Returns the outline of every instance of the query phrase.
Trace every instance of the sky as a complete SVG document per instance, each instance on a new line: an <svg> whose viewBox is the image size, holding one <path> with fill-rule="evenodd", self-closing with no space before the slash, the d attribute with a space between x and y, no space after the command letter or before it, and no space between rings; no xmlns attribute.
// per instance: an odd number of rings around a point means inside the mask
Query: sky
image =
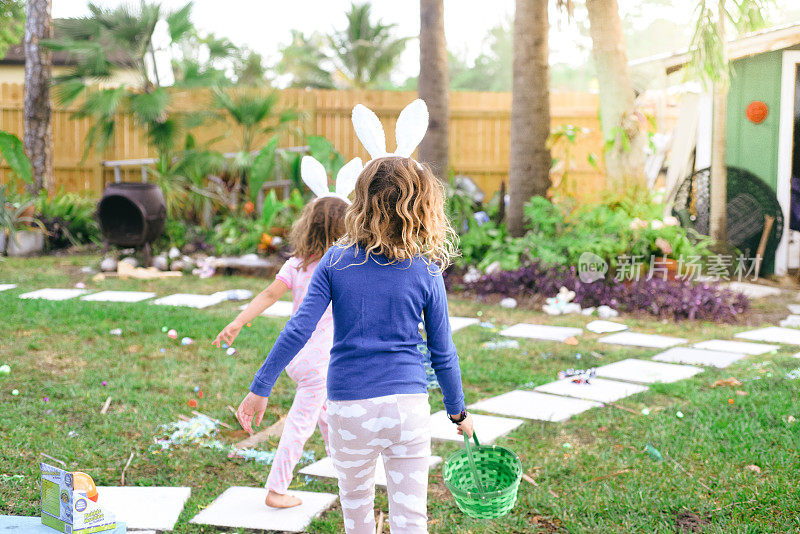
<svg viewBox="0 0 800 534"><path fill-rule="evenodd" d="M254 49L269 60L276 61L280 45L289 42L290 29L297 29L307 33L315 31L324 32L344 27L346 23L344 14L352 0L194 0L193 21L198 28L228 38L236 44ZM485 48L485 37L489 29L513 18L515 0L444 0L446 37L449 49L471 60ZM586 14L579 0L573 20L551 8L551 26L550 39L551 63L564 63L574 66L587 62L591 41L579 31L578 25L586 20ZM634 23L645 25L657 18L669 19L688 28L693 25L697 0L619 0L621 13ZM373 15L388 23L397 23L397 36L416 36L419 32L419 4L417 0L371 0ZM393 78L399 82L418 73L418 41L410 42ZM87 15L87 0L52 0L52 15L57 18ZM186 0L160 0L165 7L174 9L183 6ZM94 0L98 4L110 7L125 3L127 0ZM776 0L779 6L790 6L798 0Z"/></svg>

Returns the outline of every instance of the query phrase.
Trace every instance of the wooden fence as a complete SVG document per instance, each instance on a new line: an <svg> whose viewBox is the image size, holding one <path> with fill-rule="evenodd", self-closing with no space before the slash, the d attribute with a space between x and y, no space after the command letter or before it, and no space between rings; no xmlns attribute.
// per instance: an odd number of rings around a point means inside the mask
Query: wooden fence
<svg viewBox="0 0 800 534"><path fill-rule="evenodd" d="M450 98L450 164L456 173L470 175L489 195L497 190L501 182L508 179L511 95L507 93L452 92ZM347 158L367 156L354 134L350 119L351 108L357 103L363 103L373 109L385 124L389 151L394 148L394 122L400 110L417 96L415 92L304 90L289 89L281 91L281 105L294 106L305 113L298 125L306 135L323 135ZM71 110L56 106L53 113L53 138L56 189L62 187L70 191L88 191L97 195L109 181L113 181L113 171L101 168L100 161L152 157L141 131L129 116L118 117L114 141L103 154L91 153L84 159L84 140L90 125L89 119L72 119ZM597 96L585 93L554 93L551 98L552 127L571 124L584 129L571 149L571 163L565 189L584 199L593 197L605 185L602 170L593 167L588 161L589 153L602 154L602 141L597 114ZM3 83L0 87L0 128L22 137L23 117L23 85ZM192 131L200 142L216 139L212 148L225 152L238 149L239 132L230 125L218 121L208 123ZM207 90L175 91L172 102L176 109L212 110L211 95ZM563 160L565 147L561 145L553 148L553 157ZM133 169L126 178L141 180L138 170ZM8 170L0 165L0 182ZM284 144L299 143L299 139L287 139Z"/></svg>

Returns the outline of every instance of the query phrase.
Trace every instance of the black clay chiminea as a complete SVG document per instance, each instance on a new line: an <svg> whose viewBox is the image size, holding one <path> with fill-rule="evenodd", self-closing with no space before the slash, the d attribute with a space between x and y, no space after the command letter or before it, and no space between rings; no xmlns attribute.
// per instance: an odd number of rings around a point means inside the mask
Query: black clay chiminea
<svg viewBox="0 0 800 534"><path fill-rule="evenodd" d="M166 202L162 191L158 185L150 183L121 182L108 184L97 207L97 217L101 231L106 241L106 245L112 244L122 247L134 247L143 249L145 266L150 266L150 243L162 235L166 220Z"/></svg>

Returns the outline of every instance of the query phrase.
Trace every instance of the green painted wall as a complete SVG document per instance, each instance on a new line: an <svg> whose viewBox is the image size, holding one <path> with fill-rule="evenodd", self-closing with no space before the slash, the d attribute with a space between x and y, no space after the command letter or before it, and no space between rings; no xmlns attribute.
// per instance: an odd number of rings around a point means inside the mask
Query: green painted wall
<svg viewBox="0 0 800 534"><path fill-rule="evenodd" d="M727 145L726 160L728 165L746 169L758 176L775 190L777 185L778 151L782 56L782 50L762 54L732 62L732 71L727 114ZM745 111L748 104L755 100L760 100L766 103L769 109L767 118L760 124L754 124L746 118Z"/></svg>

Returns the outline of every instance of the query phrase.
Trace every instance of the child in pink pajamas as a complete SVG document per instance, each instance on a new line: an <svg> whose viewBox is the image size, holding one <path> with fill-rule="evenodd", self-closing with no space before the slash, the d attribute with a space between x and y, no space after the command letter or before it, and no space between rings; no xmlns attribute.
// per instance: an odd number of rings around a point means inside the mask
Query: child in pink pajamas
<svg viewBox="0 0 800 534"><path fill-rule="evenodd" d="M327 449L328 443L328 428L325 404L327 399L326 382L331 349L333 342L333 321L330 306L322 316L309 340L285 368L290 378L297 383L295 398L286 419L276 455L266 485L268 492L265 503L270 506L284 508L301 504L301 499L287 493L293 477L293 470L302 455L304 446L318 424ZM323 254L342 235L344 214L347 204L343 199L331 196L314 200L308 204L293 228L290 239L294 248L294 255L283 265L272 284L255 298L237 318L222 330L213 343L217 347L223 342L231 344L243 327L275 302L288 290L292 291L293 311L297 311L306 294L313 274Z"/></svg>

